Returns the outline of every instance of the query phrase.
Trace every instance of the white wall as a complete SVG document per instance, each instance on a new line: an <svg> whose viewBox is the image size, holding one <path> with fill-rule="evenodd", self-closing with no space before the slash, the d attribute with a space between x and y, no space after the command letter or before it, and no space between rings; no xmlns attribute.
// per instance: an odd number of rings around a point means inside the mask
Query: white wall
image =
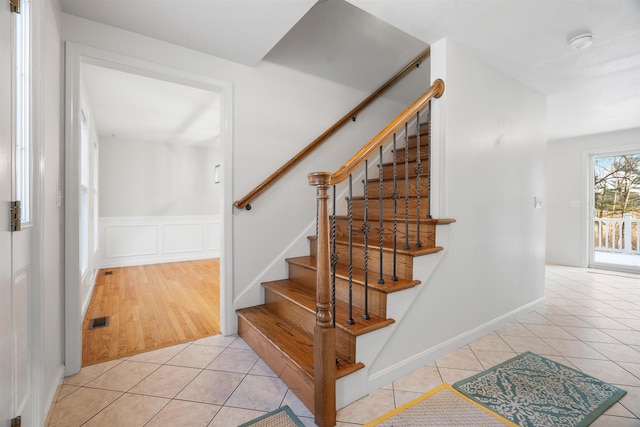
<svg viewBox="0 0 640 427"><path fill-rule="evenodd" d="M64 15L64 38L74 42L232 82L234 91L233 106L233 147L225 147L233 150L233 200L240 198L377 88L361 91L265 61L251 68L163 42L75 17ZM223 207L229 215L233 215L233 228L228 234L233 237L233 292L234 308L258 304L262 296L260 282L286 276L286 264L282 257L309 253L305 235L312 234L315 214L315 190L308 185L307 173L319 170L335 170L346 160L345 153L354 153L372 136L412 101L397 102L391 95L359 115L357 122L349 125L308 160L292 170L283 180L254 202L252 211L234 211L230 203ZM414 94L427 89L427 81ZM379 76L380 84L389 76ZM403 91L401 85L394 91Z"/></svg>
<svg viewBox="0 0 640 427"><path fill-rule="evenodd" d="M99 207L100 217L152 216L217 215L220 211L221 185L214 184L214 166L221 163L221 158L216 153L213 140L210 146L191 145L178 143L153 143L134 141L111 140L107 137L101 137L99 169L100 194Z"/></svg>
<svg viewBox="0 0 640 427"><path fill-rule="evenodd" d="M62 19L58 2L45 0L33 3L41 10L43 21L41 27L41 49L38 53L41 59L42 71L41 105L43 114L41 118L44 167L42 168L43 174L43 262L44 280L41 284L43 293L42 330L43 343L42 354L42 368L41 397L38 410L43 421L62 376L64 359L63 340L63 275L62 210L58 204L58 192L62 186L61 158L63 111L62 107L63 93L61 26Z"/></svg>
<svg viewBox="0 0 640 427"><path fill-rule="evenodd" d="M548 165L547 172L548 190L546 259L547 263L584 267L588 266L588 210L592 203L588 195L588 189L594 179L589 176L588 161L589 154L607 153L612 151L635 150L640 151L640 128L628 130L550 141L548 147Z"/></svg>
<svg viewBox="0 0 640 427"><path fill-rule="evenodd" d="M440 169L438 177L439 197L433 201L434 217L451 217L457 221L449 226L447 248L441 262L414 301L412 309L396 326L396 331L369 370L374 377L394 369L414 368L474 339L481 334L498 327L509 316L534 304L544 296L545 204L546 98L483 62L463 47L445 39L432 45L432 77L444 79L446 86L444 94L433 106L434 169ZM534 196L542 197L543 208L534 208ZM421 272L421 264L428 261L417 259L416 271Z"/></svg>

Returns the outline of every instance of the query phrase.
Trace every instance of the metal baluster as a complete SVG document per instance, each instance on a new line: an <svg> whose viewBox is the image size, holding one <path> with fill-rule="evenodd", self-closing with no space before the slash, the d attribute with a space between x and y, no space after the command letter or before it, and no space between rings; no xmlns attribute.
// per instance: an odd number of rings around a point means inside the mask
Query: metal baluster
<svg viewBox="0 0 640 427"><path fill-rule="evenodd" d="M417 185L416 198L417 205L416 214L416 237L417 241L415 246L418 248L422 246L420 239L420 223L421 219L420 210L420 199L421 197L420 176L422 172L421 158L420 135L420 112L418 111L416 115L416 127L417 131L416 136L416 142L417 146L416 155L417 156L416 165L414 169L416 174L416 187Z"/></svg>
<svg viewBox="0 0 640 427"><path fill-rule="evenodd" d="M431 101L427 102L427 137L428 149L427 166L428 170L427 177L428 184L427 193L427 218L432 220L431 207L431 173L432 159L432 155L431 122L431 111L430 107Z"/></svg>
<svg viewBox="0 0 640 427"><path fill-rule="evenodd" d="M409 148L408 127L408 123L405 123L405 151L404 155L405 159L405 240L404 249L410 249L409 240L409 167L408 156Z"/></svg>
<svg viewBox="0 0 640 427"><path fill-rule="evenodd" d="M352 296L353 278L353 211L352 188L352 174L349 177L349 201L348 205L349 225L349 233L348 237L349 249L349 266L348 297L349 301L348 314L347 324L354 324L355 322L352 316L353 300Z"/></svg>
<svg viewBox="0 0 640 427"><path fill-rule="evenodd" d="M362 230L364 234L364 314L362 315L362 319L369 320L368 307L368 240L370 228L370 225L368 221L368 186L365 184L368 180L368 160L365 160L365 175L364 198L364 218L362 226Z"/></svg>
<svg viewBox="0 0 640 427"><path fill-rule="evenodd" d="M392 194L393 204L393 266L392 281L398 281L397 272L397 227L397 202L399 198L399 194L397 190L397 158L396 139L396 135L394 132L393 139L393 190Z"/></svg>
<svg viewBox="0 0 640 427"><path fill-rule="evenodd" d="M383 150L381 145L379 151L379 239L380 257L379 255L380 263L380 271L379 275L378 284L384 284L385 282L383 278Z"/></svg>
<svg viewBox="0 0 640 427"><path fill-rule="evenodd" d="M331 287L331 298L333 321L333 327L335 327L336 319L336 266L338 261L338 257L336 251L336 189L335 185L332 187L333 191L333 199L332 218L331 241Z"/></svg>

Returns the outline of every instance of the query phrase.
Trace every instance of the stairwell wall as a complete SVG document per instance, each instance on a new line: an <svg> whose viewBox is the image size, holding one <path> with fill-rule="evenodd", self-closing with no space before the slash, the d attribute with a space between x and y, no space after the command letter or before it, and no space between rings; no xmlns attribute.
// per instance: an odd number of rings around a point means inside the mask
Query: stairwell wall
<svg viewBox="0 0 640 427"><path fill-rule="evenodd" d="M335 170L412 101L397 95L410 92L417 96L429 87L427 66L420 69L424 76L421 83L414 77L407 82L418 86L414 91L406 91L405 83L401 83L383 98L358 116L357 122L348 124L344 130L289 173L275 186L252 203L252 211L239 211L231 206L231 202L241 197L334 123L387 79L389 75L380 76L377 83L367 90L356 89L328 80L263 60L253 68L74 16L64 15L64 40L232 82L233 86L233 148L233 164L224 166L233 168L233 193L222 210L233 218L233 230L225 230L233 240L232 260L233 266L233 284L221 283L231 289L234 309L261 303L263 296L260 282L286 277L285 257L308 253L307 235L315 233L315 190L308 185L307 174L313 171ZM224 333L236 333L236 322L233 314ZM370 72L375 73L386 59L380 57L381 64L370 64ZM407 62L419 52L407 52ZM392 74L405 63L397 65Z"/></svg>
<svg viewBox="0 0 640 427"><path fill-rule="evenodd" d="M457 221L449 226L446 253L427 281L419 258L415 270L417 278L424 281L407 314L394 325L395 331L369 369L371 387L375 388L443 355L502 325L512 317L529 309L544 298L545 216L546 98L485 63L466 48L445 38L431 46L431 79L442 78L446 85L444 96L433 104L433 166L436 190L432 201L434 217L453 217ZM543 200L542 207L534 208L534 196Z"/></svg>

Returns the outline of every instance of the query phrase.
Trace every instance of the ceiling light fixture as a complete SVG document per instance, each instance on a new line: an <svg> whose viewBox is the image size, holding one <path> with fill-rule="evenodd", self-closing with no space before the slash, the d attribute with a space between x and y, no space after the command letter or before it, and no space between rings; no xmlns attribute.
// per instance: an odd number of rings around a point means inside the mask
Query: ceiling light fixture
<svg viewBox="0 0 640 427"><path fill-rule="evenodd" d="M572 48L576 50L581 50L586 48L590 46L593 42L593 35L590 33L581 34L576 36L572 38L568 41L568 45Z"/></svg>

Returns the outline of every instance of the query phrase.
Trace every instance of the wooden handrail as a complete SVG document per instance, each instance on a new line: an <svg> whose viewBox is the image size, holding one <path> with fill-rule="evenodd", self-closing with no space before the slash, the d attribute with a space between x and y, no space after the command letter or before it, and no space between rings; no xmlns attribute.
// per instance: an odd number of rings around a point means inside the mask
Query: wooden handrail
<svg viewBox="0 0 640 427"><path fill-rule="evenodd" d="M333 185L337 184L345 180L350 175L372 154L406 123L433 98L439 98L444 92L445 86L443 80L437 79L428 90L415 101L364 146L336 172L330 175L330 180L328 184Z"/></svg>
<svg viewBox="0 0 640 427"><path fill-rule="evenodd" d="M278 169L242 198L234 202L234 206L240 209L246 208L248 210L252 209L250 203L258 196L307 156L349 121L356 117L358 113L366 107L403 77L423 60L430 55L430 48L428 48L374 92L340 119L332 126L314 140Z"/></svg>

